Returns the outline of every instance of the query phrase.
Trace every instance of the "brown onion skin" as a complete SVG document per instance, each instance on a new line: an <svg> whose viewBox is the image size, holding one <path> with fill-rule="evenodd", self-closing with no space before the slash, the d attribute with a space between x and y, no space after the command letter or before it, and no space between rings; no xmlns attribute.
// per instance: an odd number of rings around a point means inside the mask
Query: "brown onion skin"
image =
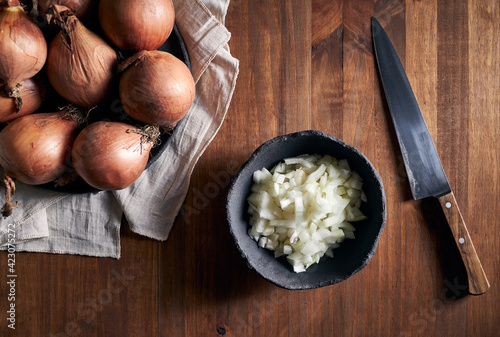
<svg viewBox="0 0 500 337"><path fill-rule="evenodd" d="M0 89L0 123L4 123L32 113L39 109L42 104L45 97L45 89L41 83L33 78L22 81L20 84L19 91L20 95L23 99L23 104L20 111L16 113L17 105L15 99L8 96L4 91Z"/></svg>
<svg viewBox="0 0 500 337"><path fill-rule="evenodd" d="M0 133L0 164L4 169L7 175L29 185L35 185L44 184L55 180L68 170L71 147L75 137L75 132L78 125L76 121L63 118L65 111L55 113L44 113L27 115L14 120L5 127Z"/></svg>
<svg viewBox="0 0 500 337"><path fill-rule="evenodd" d="M175 19L175 11L174 6L171 0L140 1L136 0L101 0L98 8L99 19L102 29L106 35L115 46L122 50L138 51L145 50L155 50L165 43L169 36L173 28Z"/></svg>
<svg viewBox="0 0 500 337"><path fill-rule="evenodd" d="M53 5L58 5L65 6L72 10L78 18L86 17L84 16L89 13L89 12L95 4L95 0L38 0L38 4L41 11L45 12Z"/></svg>
<svg viewBox="0 0 500 337"><path fill-rule="evenodd" d="M59 32L50 44L47 62L47 76L54 89L69 102L84 107L93 107L103 100L107 95L113 80L116 68L117 55L115 51L99 36L86 28L73 14L68 19L68 26L73 27L69 29L68 36L71 42L71 50L65 45L63 31Z"/></svg>
<svg viewBox="0 0 500 337"><path fill-rule="evenodd" d="M83 178L90 186L102 190L119 190L127 187L137 180L144 170L147 164L150 153L151 144L147 142L141 143L141 135L135 133L126 131L136 128L128 124L117 122L98 121L91 124L84 128L77 137L74 143L72 153L72 159L75 170L79 176Z"/></svg>
<svg viewBox="0 0 500 337"><path fill-rule="evenodd" d="M184 117L193 103L195 95L195 84L191 72L185 64L173 55L162 51L143 51L131 57L133 62L124 70L119 83L119 94L123 107L129 116L138 121L168 129L174 128L178 121Z"/></svg>
<svg viewBox="0 0 500 337"><path fill-rule="evenodd" d="M32 22L30 18L19 5L14 7L6 7L0 9L0 81L5 82L5 88L8 92L15 89L16 85L24 80L31 78L39 72L45 63L47 56L47 44L42 32L37 25Z"/></svg>

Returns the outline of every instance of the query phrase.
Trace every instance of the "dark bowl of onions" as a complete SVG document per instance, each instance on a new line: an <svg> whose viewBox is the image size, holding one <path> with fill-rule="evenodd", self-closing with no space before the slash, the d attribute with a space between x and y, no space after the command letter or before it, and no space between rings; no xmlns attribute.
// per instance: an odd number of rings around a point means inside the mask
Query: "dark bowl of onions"
<svg viewBox="0 0 500 337"><path fill-rule="evenodd" d="M237 247L250 269L254 270L265 279L280 287L291 290L312 289L331 285L344 281L363 269L374 255L386 222L386 201L382 180L373 165L359 150L332 136L319 131L308 130L276 137L262 144L242 166L233 179L227 195L226 210L229 229Z"/></svg>
<svg viewBox="0 0 500 337"><path fill-rule="evenodd" d="M1 211L5 218L13 212L9 194L15 192L15 181L67 193L82 193L120 190L131 186L162 154L177 125L189 111L195 99L196 87L190 68L189 56L182 36L175 23L175 8L172 0L142 2L127 0L118 2L113 0L59 1L52 0L34 1L26 7L21 5L21 0L9 0L0 2L0 165L3 170L3 182L6 192L6 204ZM148 20L132 20L131 13L137 18L148 16Z"/></svg>
<svg viewBox="0 0 500 337"><path fill-rule="evenodd" d="M141 126L145 124L133 119L125 113L123 106L115 87L105 99L105 100L93 109L89 114L89 119L87 124L94 123L101 121L112 121L121 122L135 126ZM172 32L166 42L159 47L158 50L170 53L183 63L191 70L190 58L182 36L175 23ZM46 189L75 194L84 193L96 193L102 190L92 186L79 176L68 175L69 183L63 182L62 184L51 182L39 186ZM147 169L161 156L165 149L168 141L172 134L172 131L167 131L163 130L160 134L155 146L149 150L150 155L145 169ZM52 99L44 102L46 109L58 110L57 104L60 104L59 100ZM120 54L122 61L134 54L123 50ZM51 93L52 97L56 97L57 93ZM71 167L68 167L69 172L71 173Z"/></svg>
<svg viewBox="0 0 500 337"><path fill-rule="evenodd" d="M89 114L89 119L86 124L96 123L102 121L107 121L120 122L139 127L146 125L134 119L124 112L125 111L116 88L113 89L105 100L93 109ZM72 175L72 164L68 168L68 175L64 175L56 184L52 182L40 185L41 188L67 193L77 194L84 193L95 193L100 192L103 188L97 188L88 184L80 175L76 176ZM183 63L190 69L191 67L189 55L185 44L183 38L176 25L174 25L172 32L166 42L158 48L158 50L170 53ZM165 149L168 141L172 134L172 131L162 130L156 143L149 151L150 155L145 167L146 170L161 156ZM47 109L57 110L59 108L55 105L60 103L56 100L47 100L44 104ZM120 55L122 60L130 56L132 53L123 51ZM58 94L53 94L52 97L56 96ZM69 182L64 181L67 178Z"/></svg>

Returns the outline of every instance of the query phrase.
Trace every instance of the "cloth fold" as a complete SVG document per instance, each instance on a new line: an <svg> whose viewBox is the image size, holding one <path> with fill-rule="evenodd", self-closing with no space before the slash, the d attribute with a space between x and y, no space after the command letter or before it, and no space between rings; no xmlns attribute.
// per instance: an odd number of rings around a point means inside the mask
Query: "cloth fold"
<svg viewBox="0 0 500 337"><path fill-rule="evenodd" d="M190 57L192 74L196 82L196 97L190 110L177 126L168 140L162 153L131 187L118 191L81 194L67 194L51 191L17 182L17 190L12 202L19 202L20 207L14 209L13 215L5 219L0 219L0 247L5 250L9 242L9 231L15 230L16 250L120 258L120 228L122 216L126 218L132 232L158 240L166 240L188 192L191 174L198 160L217 133L224 120L235 87L239 69L239 61L232 56L227 43L231 35L224 25L224 20L230 0L173 0L176 11L176 23L182 35Z"/></svg>

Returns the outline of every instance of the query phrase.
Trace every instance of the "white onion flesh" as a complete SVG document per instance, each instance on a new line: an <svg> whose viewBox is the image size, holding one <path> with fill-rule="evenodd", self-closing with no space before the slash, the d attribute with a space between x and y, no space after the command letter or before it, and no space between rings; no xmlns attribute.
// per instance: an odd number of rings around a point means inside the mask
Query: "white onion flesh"
<svg viewBox="0 0 500 337"><path fill-rule="evenodd" d="M366 196L362 188L363 181L360 175L351 170L346 159L339 160L328 155L308 155L286 158L270 171L265 168L254 172L251 193L248 198L250 219L250 228L248 233L261 247L274 251L275 258L285 255L296 273L302 272L325 256L333 257L333 251L345 238L354 239L355 227L350 223L367 219L360 209L361 203L366 201Z"/></svg>

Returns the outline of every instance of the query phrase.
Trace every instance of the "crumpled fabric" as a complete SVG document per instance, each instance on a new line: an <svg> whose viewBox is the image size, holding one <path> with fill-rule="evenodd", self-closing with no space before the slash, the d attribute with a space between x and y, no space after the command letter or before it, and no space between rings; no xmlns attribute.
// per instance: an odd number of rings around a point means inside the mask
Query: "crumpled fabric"
<svg viewBox="0 0 500 337"><path fill-rule="evenodd" d="M81 194L66 194L16 182L16 192L12 200L20 205L9 218L0 219L0 249L7 249L8 244L15 244L17 251L56 253L119 258L121 250L120 241L120 227L124 215L132 232L157 240L166 240L188 192L191 174L198 160L217 133L225 118L235 87L239 69L239 61L231 55L228 43L231 35L224 25L224 20L230 0L174 0L177 26L184 40L190 57L191 71L196 83L196 95L193 105L187 114L179 123L165 145L165 149L133 185L123 190Z"/></svg>

